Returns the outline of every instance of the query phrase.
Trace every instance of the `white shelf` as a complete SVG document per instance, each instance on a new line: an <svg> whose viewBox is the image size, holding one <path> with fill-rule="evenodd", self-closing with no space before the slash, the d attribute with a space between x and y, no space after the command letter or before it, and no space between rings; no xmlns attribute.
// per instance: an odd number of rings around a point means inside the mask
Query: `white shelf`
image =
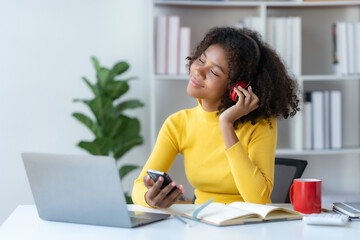
<svg viewBox="0 0 360 240"><path fill-rule="evenodd" d="M329 81L348 80L360 80L360 75L343 75L345 76L339 75L303 75L296 78L300 79L298 80L305 81ZM159 80L178 80L182 81L184 80L188 80L188 75L154 75L154 79Z"/></svg>
<svg viewBox="0 0 360 240"><path fill-rule="evenodd" d="M358 80L360 79L360 75L303 75L298 78L302 80L303 81L337 81L342 80L340 81L347 80Z"/></svg>
<svg viewBox="0 0 360 240"><path fill-rule="evenodd" d="M189 78L189 75L157 75L154 71L155 50L154 17L165 15L173 15L181 17L181 25L191 27L192 32L191 41L192 50L196 43L202 39L207 30L215 26L230 26L248 17L258 17L260 21L259 32L266 38L268 17L301 17L301 21L301 55L299 61L301 65L301 75L295 76L298 81L299 89L304 92L309 91L338 90L342 92L342 123L343 146L359 146L357 147L346 147L342 149L304 150L304 134L303 111L298 112L295 117L278 121L278 138L276 156L299 158L308 160L311 165L305 173L305 177L323 178L325 189L336 192L340 191L360 194L360 75L333 75L333 57L332 24L336 22L360 21L360 1L305 1L301 0L287 1L206 1L150 1L149 38L150 100L150 116L152 146L154 144L159 130L165 118L177 110L193 107L196 102L186 94L185 87ZM179 179L186 178L181 166L175 166L173 173ZM319 158L326 161L317 161ZM335 174L338 178L334 178Z"/></svg>
<svg viewBox="0 0 360 240"><path fill-rule="evenodd" d="M265 29L267 17L299 16L302 20L302 46L301 67L303 75L295 76L298 81L299 89L303 91L324 90L343 90L344 118L343 133L345 146L360 144L359 110L357 108L360 100L359 96L360 75L332 75L332 54L331 23L338 21L360 21L360 1L237 1L164 1L156 0L151 3L150 22L150 34L151 50L154 46L154 17L162 15L179 15L184 26L192 27L192 46L201 39L206 30L215 25L227 25L239 21L242 17L257 16L261 19L262 28ZM187 99L186 93L174 93L170 96L168 89L181 89L189 78L187 74L183 75L158 75L154 73L154 64L151 60L149 66L151 70L150 77L151 83L150 88L151 94L151 136L153 145L160 127L166 115L176 110L186 108L191 105ZM309 150L305 151L298 149L303 149L303 132L302 111L293 118L279 122L279 140L277 153L291 155L310 155L345 154L360 153L359 149L324 150L320 151ZM154 51L150 51L150 59L155 59ZM161 102L162 97L170 100ZM352 119L351 114L356 116ZM210 13L211 18L207 17Z"/></svg>
<svg viewBox="0 0 360 240"><path fill-rule="evenodd" d="M167 6L192 6L197 7L195 6L208 7L257 7L261 6L274 7L306 7L329 6L347 6L360 5L360 1L163 1L159 0L155 1L155 5L162 6L160 5Z"/></svg>
<svg viewBox="0 0 360 240"><path fill-rule="evenodd" d="M277 149L276 151L276 155L298 156L301 155L301 156L312 155L310 156L317 155L332 155L351 154L360 154L360 148L345 148L341 149L334 149L314 150L304 150L284 149Z"/></svg>

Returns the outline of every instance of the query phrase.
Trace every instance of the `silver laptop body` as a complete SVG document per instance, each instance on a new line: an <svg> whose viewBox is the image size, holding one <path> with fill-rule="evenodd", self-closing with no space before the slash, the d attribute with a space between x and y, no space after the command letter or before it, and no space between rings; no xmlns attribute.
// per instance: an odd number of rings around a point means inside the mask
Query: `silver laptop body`
<svg viewBox="0 0 360 240"><path fill-rule="evenodd" d="M32 192L39 216L44 220L65 222L98 225L118 227L135 227L164 219L170 216L169 214L162 214L139 212L132 212L128 211L118 172L115 161L112 157L104 156L80 155L48 154L40 153L22 153L22 157Z"/></svg>

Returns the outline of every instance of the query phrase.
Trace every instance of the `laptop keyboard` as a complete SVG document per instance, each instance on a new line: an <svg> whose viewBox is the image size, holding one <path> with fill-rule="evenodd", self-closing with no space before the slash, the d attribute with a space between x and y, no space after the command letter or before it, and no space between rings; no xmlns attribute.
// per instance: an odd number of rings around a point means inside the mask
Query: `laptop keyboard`
<svg viewBox="0 0 360 240"><path fill-rule="evenodd" d="M148 214L150 213L138 212L129 211L130 218L133 226L138 226L146 224L150 222L152 222L157 221L163 219L161 218L156 217L149 215Z"/></svg>

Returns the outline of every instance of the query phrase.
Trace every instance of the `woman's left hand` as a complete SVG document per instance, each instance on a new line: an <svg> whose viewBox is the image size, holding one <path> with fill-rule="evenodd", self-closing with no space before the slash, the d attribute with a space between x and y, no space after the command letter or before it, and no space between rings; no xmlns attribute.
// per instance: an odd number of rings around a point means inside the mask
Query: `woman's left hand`
<svg viewBox="0 0 360 240"><path fill-rule="evenodd" d="M234 88L234 90L237 94L238 96L238 100L236 104L229 108L224 111L220 116L220 121L224 121L228 123L233 123L238 119L248 114L258 108L259 99L252 90L251 86L249 86L247 90L239 86L238 88Z"/></svg>

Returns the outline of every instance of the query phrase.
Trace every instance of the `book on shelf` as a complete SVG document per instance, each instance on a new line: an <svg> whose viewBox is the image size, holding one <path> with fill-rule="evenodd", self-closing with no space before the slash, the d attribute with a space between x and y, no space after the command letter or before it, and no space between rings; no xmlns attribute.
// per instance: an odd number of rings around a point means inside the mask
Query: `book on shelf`
<svg viewBox="0 0 360 240"><path fill-rule="evenodd" d="M343 146L342 141L343 143L342 130L342 96L341 91L337 90L332 90L334 91L330 91L330 108L331 106L330 113L330 148L333 149L341 149Z"/></svg>
<svg viewBox="0 0 360 240"><path fill-rule="evenodd" d="M356 66L357 74L360 74L360 22L355 22L355 30L354 28L355 34L355 41L356 55L355 53L356 59Z"/></svg>
<svg viewBox="0 0 360 240"><path fill-rule="evenodd" d="M266 40L270 46L274 47L275 45L275 32L274 30L276 26L275 23L275 17L269 17L267 18L266 31Z"/></svg>
<svg viewBox="0 0 360 240"><path fill-rule="evenodd" d="M355 23L353 22L347 22L346 24L346 28L347 37L346 35L347 44L346 42L347 48L347 55L348 61L347 59L348 65L348 71L346 71L350 74L355 74L356 72L356 68L355 49L355 38L354 40L355 34Z"/></svg>
<svg viewBox="0 0 360 240"><path fill-rule="evenodd" d="M333 209L339 212L347 215L351 217L360 217L360 202L334 202L333 205Z"/></svg>
<svg viewBox="0 0 360 240"><path fill-rule="evenodd" d="M181 26L181 21L180 17L175 15L171 16L164 15L166 16L156 16L155 21L155 70L156 74L163 75L173 75L186 74L186 59L190 54L191 47L190 45L191 31L190 27L185 27Z"/></svg>
<svg viewBox="0 0 360 240"><path fill-rule="evenodd" d="M360 22L347 22L341 21L333 24L332 39L333 37L333 55L334 73L342 75L352 75L360 73Z"/></svg>
<svg viewBox="0 0 360 240"><path fill-rule="evenodd" d="M186 68L187 62L186 58L191 55L190 54L191 49L190 47L191 31L190 27L181 27L180 30L180 49L179 66L179 70L180 74L187 74L187 72L188 72Z"/></svg>
<svg viewBox="0 0 360 240"><path fill-rule="evenodd" d="M302 64L301 66L302 58L302 53L301 34L302 24L301 17L293 17L291 18L292 24L291 23L292 31L292 37L293 41L292 42L290 51L292 52L292 64L291 66L294 74L297 75L301 75L302 70L301 72Z"/></svg>
<svg viewBox="0 0 360 240"><path fill-rule="evenodd" d="M169 20L168 31L169 35L168 40L168 71L167 71L169 75L175 74L173 75L179 74L179 48L180 22L180 17L178 16L169 16Z"/></svg>
<svg viewBox="0 0 360 240"><path fill-rule="evenodd" d="M342 95L340 90L328 90L324 91L311 91L305 93L305 100L303 109L304 149L313 149L317 150L330 149L340 149L343 147L342 128Z"/></svg>
<svg viewBox="0 0 360 240"><path fill-rule="evenodd" d="M333 49L332 55L333 69L333 73L338 74L340 73L339 67L338 56L338 51L337 30L335 22L333 25L332 23L332 39Z"/></svg>
<svg viewBox="0 0 360 240"><path fill-rule="evenodd" d="M275 34L275 45L274 47L276 51L282 59L287 63L284 64L288 65L288 61L285 54L286 50L285 45L287 31L286 33L286 18L284 17L278 17L276 18L275 19L275 30L274 28Z"/></svg>
<svg viewBox="0 0 360 240"><path fill-rule="evenodd" d="M305 96L305 101L303 107L303 116L304 136L304 144L303 142L304 149L310 150L311 149L312 149L313 144L313 140L312 133L313 135L312 116L312 108L311 97L311 93L307 92Z"/></svg>
<svg viewBox="0 0 360 240"><path fill-rule="evenodd" d="M313 139L313 149L319 150L320 149L324 149L325 147L325 143L324 138L325 138L324 117L324 95L323 91L314 91L312 92L311 93L312 106L312 111Z"/></svg>
<svg viewBox="0 0 360 240"><path fill-rule="evenodd" d="M167 54L168 45L167 47L168 41L168 16L158 16L156 17L155 30L156 31L155 38L155 57L156 73L159 74L167 74L167 65L168 59L167 61L168 53Z"/></svg>
<svg viewBox="0 0 360 240"><path fill-rule="evenodd" d="M229 204L215 203L211 203L203 209L194 217L193 215L196 209L187 211L182 214L182 216L195 220L206 223L219 226L235 225L258 222L264 222L277 220L278 221L284 221L291 220L302 219L303 214L289 209L276 206L251 203L239 202L234 202Z"/></svg>
<svg viewBox="0 0 360 240"><path fill-rule="evenodd" d="M330 116L331 118L330 111L330 92L328 91L323 91L324 96L324 107L323 105L324 116L323 120L324 126L324 149L329 149L330 147Z"/></svg>
<svg viewBox="0 0 360 240"><path fill-rule="evenodd" d="M267 20L267 25L266 27L267 31L266 40L269 44L279 55L285 63L289 71L296 75L301 75L301 17L293 16L291 17L269 17Z"/></svg>
<svg viewBox="0 0 360 240"><path fill-rule="evenodd" d="M336 37L338 53L338 59L339 69L339 73L344 75L348 74L348 70L347 65L348 65L347 60L347 55L346 36L347 36L346 31L346 23L344 22L337 22L336 25Z"/></svg>

